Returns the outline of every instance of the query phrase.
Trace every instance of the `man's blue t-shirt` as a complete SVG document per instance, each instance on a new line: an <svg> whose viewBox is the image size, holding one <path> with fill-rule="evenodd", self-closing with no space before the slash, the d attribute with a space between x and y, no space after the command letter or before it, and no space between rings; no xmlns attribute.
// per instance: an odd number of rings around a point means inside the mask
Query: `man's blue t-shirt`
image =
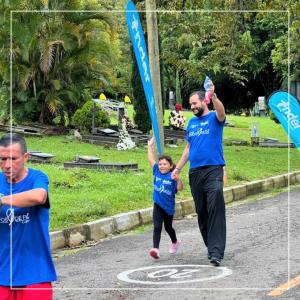
<svg viewBox="0 0 300 300"><path fill-rule="evenodd" d="M0 285L5 286L20 286L55 281L57 278L50 250L50 240L48 228L49 224L49 197L44 205L21 208L6 206L2 206L0 213ZM48 178L43 172L32 169L28 169L28 175L21 181L11 185L3 174L4 173L0 173L0 193L4 195L11 195L10 189L12 188L12 194L23 192L33 189L42 188L48 192ZM11 241L10 237L12 237L12 250L11 247ZM12 274L10 268L12 262Z"/></svg>
<svg viewBox="0 0 300 300"><path fill-rule="evenodd" d="M175 194L177 191L177 181L171 178L171 172L170 172L163 174L159 171L159 168L157 163L156 162L153 166L154 188L152 198L153 196L153 201L158 205L169 215L174 215L175 211Z"/></svg>
<svg viewBox="0 0 300 300"><path fill-rule="evenodd" d="M210 111L208 114L202 117L198 117L194 116L189 122L186 131L186 139L190 146L189 153L190 169L203 166L220 165L225 165L225 162L223 156L222 138L223 132L224 122L220 122L217 118L215 111Z"/></svg>

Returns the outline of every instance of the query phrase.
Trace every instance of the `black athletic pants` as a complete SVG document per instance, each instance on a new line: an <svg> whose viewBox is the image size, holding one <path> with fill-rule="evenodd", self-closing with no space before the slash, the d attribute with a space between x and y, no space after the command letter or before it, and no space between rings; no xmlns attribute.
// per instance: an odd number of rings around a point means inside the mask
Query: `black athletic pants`
<svg viewBox="0 0 300 300"><path fill-rule="evenodd" d="M203 238L203 240L208 249L208 256L219 259L223 259L226 241L226 231L225 208L223 193L223 166L206 166L204 167L190 169L189 174L189 182L198 217L198 225Z"/></svg>
<svg viewBox="0 0 300 300"><path fill-rule="evenodd" d="M153 213L153 222L154 226L153 235L153 247L155 248L159 248L160 241L161 237L162 225L164 222L164 226L166 231L170 237L172 241L172 243L176 243L177 239L175 231L172 226L173 219L173 215L168 215L160 206L155 203L154 202Z"/></svg>

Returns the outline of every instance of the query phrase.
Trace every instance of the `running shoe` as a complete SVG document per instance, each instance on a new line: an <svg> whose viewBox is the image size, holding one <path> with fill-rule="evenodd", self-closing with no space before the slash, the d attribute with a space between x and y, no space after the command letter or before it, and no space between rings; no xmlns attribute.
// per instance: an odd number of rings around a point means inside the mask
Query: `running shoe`
<svg viewBox="0 0 300 300"><path fill-rule="evenodd" d="M177 239L176 243L172 243L169 249L169 253L174 254L177 252L179 245L180 247L181 241L182 240Z"/></svg>
<svg viewBox="0 0 300 300"><path fill-rule="evenodd" d="M217 267L220 266L221 262L221 260L217 258L212 257L210 260L210 263L215 266Z"/></svg>
<svg viewBox="0 0 300 300"><path fill-rule="evenodd" d="M154 258L155 259L159 259L160 257L158 248L152 248L150 251L150 256Z"/></svg>

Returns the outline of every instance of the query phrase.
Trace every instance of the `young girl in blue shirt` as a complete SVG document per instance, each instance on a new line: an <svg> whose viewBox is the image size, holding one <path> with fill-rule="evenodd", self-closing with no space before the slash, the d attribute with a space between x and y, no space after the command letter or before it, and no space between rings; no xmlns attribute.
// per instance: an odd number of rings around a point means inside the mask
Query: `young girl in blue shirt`
<svg viewBox="0 0 300 300"><path fill-rule="evenodd" d="M153 171L154 185L152 197L154 202L153 213L153 223L154 227L153 234L153 247L150 251L150 255L155 259L160 259L159 250L159 246L161 237L162 225L164 225L166 231L170 237L172 242L169 249L169 253L173 254L176 253L178 248L181 243L181 240L177 239L175 230L172 225L175 212L175 195L177 191L180 191L184 188L181 180L179 174L172 179L171 174L175 167L175 166L170 156L164 155L158 156L158 162L155 160L152 147L154 144L154 138L152 137L148 142L148 159Z"/></svg>

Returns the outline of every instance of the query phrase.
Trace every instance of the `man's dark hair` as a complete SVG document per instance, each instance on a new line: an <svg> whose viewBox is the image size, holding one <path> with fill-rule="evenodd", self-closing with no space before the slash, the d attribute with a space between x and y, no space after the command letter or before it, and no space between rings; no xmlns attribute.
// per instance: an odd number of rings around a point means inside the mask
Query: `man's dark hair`
<svg viewBox="0 0 300 300"><path fill-rule="evenodd" d="M21 149L22 154L28 153L27 152L27 146L24 138L22 135L13 133L9 133L2 136L0 140L0 146L3 147L7 147L14 144L19 144Z"/></svg>
<svg viewBox="0 0 300 300"><path fill-rule="evenodd" d="M205 98L205 93L206 92L197 90L195 91L194 91L191 93L189 98L190 98L195 95L197 95L198 99L200 100L204 100Z"/></svg>

